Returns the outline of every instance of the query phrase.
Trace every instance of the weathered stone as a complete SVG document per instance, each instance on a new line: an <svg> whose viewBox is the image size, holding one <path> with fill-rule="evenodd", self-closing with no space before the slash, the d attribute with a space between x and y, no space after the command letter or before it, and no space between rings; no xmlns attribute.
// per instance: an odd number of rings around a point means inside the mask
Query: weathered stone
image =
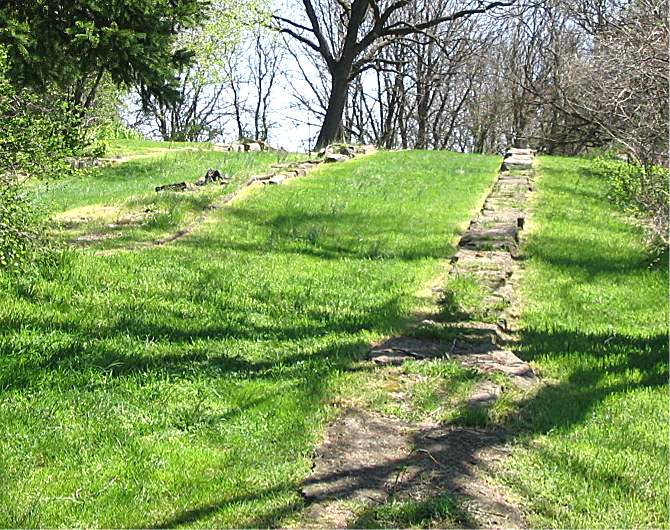
<svg viewBox="0 0 670 530"><path fill-rule="evenodd" d="M510 147L505 153L505 159L509 156L518 155L528 156L532 156L534 155L534 151L530 149L526 148L520 148Z"/></svg>
<svg viewBox="0 0 670 530"><path fill-rule="evenodd" d="M262 151L262 148L260 144L256 142L250 142L252 143L248 143L244 144L244 150L248 152L258 152Z"/></svg>
<svg viewBox="0 0 670 530"><path fill-rule="evenodd" d="M368 144L360 146L357 148L357 152L363 154L369 154L377 150L376 146L375 146L371 144Z"/></svg>
<svg viewBox="0 0 670 530"><path fill-rule="evenodd" d="M519 149L527 149L528 147L528 139L525 137L520 136L515 138L513 143L513 147Z"/></svg>
<svg viewBox="0 0 670 530"><path fill-rule="evenodd" d="M186 191L189 189L189 185L185 182L181 182L179 183L169 184L155 187L155 192L170 191Z"/></svg>
<svg viewBox="0 0 670 530"><path fill-rule="evenodd" d="M228 184L230 177L226 175L222 175L219 170L214 169L210 168L203 177L200 177L195 183L196 186L203 186L207 184L215 182L219 182L223 184Z"/></svg>
<svg viewBox="0 0 670 530"><path fill-rule="evenodd" d="M444 352L444 346L437 342L429 340L419 339L408 337L393 337L373 348L369 352L367 358L378 364L400 364L406 360L411 359L420 359L443 356Z"/></svg>
<svg viewBox="0 0 670 530"><path fill-rule="evenodd" d="M500 248L507 248L517 243L517 230L516 226L499 227L484 229L476 229L468 230L462 237L459 246L474 249L486 250Z"/></svg>
<svg viewBox="0 0 670 530"><path fill-rule="evenodd" d="M476 384L472 394L469 397L467 403L469 407L484 407L488 406L497 400L502 391L501 387L489 381L481 381Z"/></svg>
<svg viewBox="0 0 670 530"><path fill-rule="evenodd" d="M267 174L257 175L253 177L253 180L259 182L265 182L275 176L275 173L269 173Z"/></svg>
<svg viewBox="0 0 670 530"><path fill-rule="evenodd" d="M348 160L349 158L347 155L335 153L329 153L331 154L326 154L324 157L324 162L326 163L330 163L343 162Z"/></svg>
<svg viewBox="0 0 670 530"><path fill-rule="evenodd" d="M267 184L277 185L281 184L286 180L287 176L283 174L278 174L268 179Z"/></svg>
<svg viewBox="0 0 670 530"><path fill-rule="evenodd" d="M531 169L532 167L533 161L532 157L515 156L511 156L504 160L502 167L502 171L513 169Z"/></svg>

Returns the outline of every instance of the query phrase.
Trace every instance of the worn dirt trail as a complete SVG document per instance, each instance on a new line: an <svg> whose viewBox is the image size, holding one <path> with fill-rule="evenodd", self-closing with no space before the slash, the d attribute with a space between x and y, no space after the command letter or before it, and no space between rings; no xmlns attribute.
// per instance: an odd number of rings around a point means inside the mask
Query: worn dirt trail
<svg viewBox="0 0 670 530"><path fill-rule="evenodd" d="M521 528L526 526L522 510L490 479L493 467L508 454L510 434L501 429L468 428L431 422L409 423L360 408L346 408L326 430L324 442L316 451L313 472L303 483L302 492L307 505L300 519L300 526L319 528L342 528L356 525L361 503L375 508L389 501L426 500L448 493L458 498L460 512L456 522L459 526ZM518 260L520 232L524 227L527 210L527 199L533 188L532 150L511 149L507 154L498 178L478 215L461 238L448 275L469 275L486 289L485 304L497 318L483 322L466 319L452 324L425 319L421 326L447 326L451 332L447 341L403 336L393 337L369 350L368 359L379 365L396 365L410 359L450 358L481 372L499 372L520 389L530 389L539 383L530 366L505 347L511 339L516 311L515 291L521 268ZM502 388L487 381L476 386L466 405L474 407L487 407L497 400Z"/></svg>

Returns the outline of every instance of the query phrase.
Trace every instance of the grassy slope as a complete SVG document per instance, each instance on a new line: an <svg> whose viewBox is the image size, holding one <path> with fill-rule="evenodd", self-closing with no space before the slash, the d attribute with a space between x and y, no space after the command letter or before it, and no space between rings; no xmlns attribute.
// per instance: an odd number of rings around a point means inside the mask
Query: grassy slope
<svg viewBox="0 0 670 530"><path fill-rule="evenodd" d="M623 220L606 199L606 182L589 171L589 161L543 157L532 234L525 250L529 257L524 284L525 308L522 323L522 357L530 360L551 383L527 403L524 428L532 432L507 467L507 480L520 493L531 513L534 527L655 527L668 525L668 363L668 281L667 258L652 265L640 243L640 231Z"/></svg>
<svg viewBox="0 0 670 530"><path fill-rule="evenodd" d="M159 185L185 181L194 181L205 174L209 168L214 168L233 177L230 187L238 185L252 175L264 171L272 164L294 156L278 153L226 153L209 151L165 153L149 158L142 158L89 173L80 177L44 184L41 190L43 200L48 201L52 211L59 212L79 207L98 204L113 205L123 204L127 199L148 195L155 196L154 188Z"/></svg>
<svg viewBox="0 0 670 530"><path fill-rule="evenodd" d="M50 278L0 279L0 389L0 526L248 526L266 526L276 523L302 504L296 485L309 470L310 454L328 410L327 404L343 372L370 341L399 328L417 302L414 292L437 271L439 261L452 253L458 230L463 228L495 176L498 158L440 153L386 153L318 170L314 175L280 187L262 189L216 213L216 219L176 245L104 257L79 252L68 269Z"/></svg>
<svg viewBox="0 0 670 530"><path fill-rule="evenodd" d="M298 156L284 153L226 153L210 151L186 151L161 153L151 157L145 157L91 172L75 178L40 185L38 198L51 213L66 216L58 236L69 239L86 234L109 235L96 243L97 248L125 246L130 242L149 241L186 225L222 194L232 193L252 175L266 173L272 164L298 158ZM230 184L224 187L217 185L206 186L195 192L180 193L168 192L155 193L154 188L158 185L187 181L194 182L210 168L215 168L231 176ZM142 154L141 146L134 145L139 141L117 141L117 148L132 154ZM142 221L126 223L122 220L134 216ZM86 222L67 222L81 217L90 219Z"/></svg>
<svg viewBox="0 0 670 530"><path fill-rule="evenodd" d="M115 157L133 155L142 155L157 154L169 150L199 149L206 150L210 150L213 144L206 142L168 142L157 140L124 139L122 140L105 140L106 146L104 157Z"/></svg>

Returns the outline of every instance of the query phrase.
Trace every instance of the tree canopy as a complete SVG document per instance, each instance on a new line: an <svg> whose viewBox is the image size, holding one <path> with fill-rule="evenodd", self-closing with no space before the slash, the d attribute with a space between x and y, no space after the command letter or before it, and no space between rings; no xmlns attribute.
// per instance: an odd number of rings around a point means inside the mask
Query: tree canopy
<svg viewBox="0 0 670 530"><path fill-rule="evenodd" d="M205 3L201 0L6 0L0 8L0 42L8 52L8 77L16 84L42 89L51 85L59 89L75 103L84 107L91 105L103 76L108 73L115 84L130 86L141 86L145 93L169 100L178 96L175 87L175 72L191 59L192 53L175 45L180 32L196 25L204 14Z"/></svg>

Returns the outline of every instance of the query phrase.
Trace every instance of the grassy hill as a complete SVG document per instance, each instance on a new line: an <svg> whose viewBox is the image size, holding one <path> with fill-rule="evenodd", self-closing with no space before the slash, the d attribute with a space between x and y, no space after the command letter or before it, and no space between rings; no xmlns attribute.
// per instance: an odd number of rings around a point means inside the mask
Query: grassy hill
<svg viewBox="0 0 670 530"><path fill-rule="evenodd" d="M216 213L194 233L170 246L102 256L89 251L74 253L67 268L44 277L2 279L3 304L0 308L0 389L0 479L5 486L0 494L0 526L173 526L180 523L207 526L272 526L302 504L296 486L309 470L311 453L329 410L328 404L341 373L375 340L400 328L420 301L415 294L453 251L455 241L493 182L500 161L495 157L431 152L381 153L318 170L285 186L258 189ZM49 192L61 209L88 204L108 205L131 200L155 183L174 179L182 162L194 176L216 159L217 164L247 164L240 172L255 169L265 158L242 159L230 154L187 153L105 170L99 176L64 183Z"/></svg>
<svg viewBox="0 0 670 530"><path fill-rule="evenodd" d="M207 209L217 198L238 188L246 178L285 158L285 154L217 153L207 149L158 151L154 143L116 145L117 154L142 156L128 162L40 188L40 200L51 209L54 236L75 243L63 266L32 275L0 277L0 526L173 527L267 527L290 523L304 506L298 486L310 471L314 449L340 400L386 389L375 367L357 361L373 342L402 331L415 312L428 304L424 286L442 270L459 236L493 184L501 160L497 157L436 152L380 152L341 164L323 166L282 186L253 188L221 209ZM512 455L495 468L494 479L512 492L532 525L540 527L667 527L667 365L668 257L653 260L640 242L640 231L607 202L607 184L587 160L542 157L525 255L519 356L529 361L545 383L535 392L511 394L499 424L512 438ZM425 379L411 400L425 401L426 411L440 408L459 392L458 375L449 365L404 366ZM411 518L394 504L380 508L386 525L445 523L460 508L445 495L411 507ZM196 193L154 193L154 185L198 178L211 166L232 175L229 187L212 186ZM155 238L175 231L200 218L194 231L167 246L150 245Z"/></svg>

